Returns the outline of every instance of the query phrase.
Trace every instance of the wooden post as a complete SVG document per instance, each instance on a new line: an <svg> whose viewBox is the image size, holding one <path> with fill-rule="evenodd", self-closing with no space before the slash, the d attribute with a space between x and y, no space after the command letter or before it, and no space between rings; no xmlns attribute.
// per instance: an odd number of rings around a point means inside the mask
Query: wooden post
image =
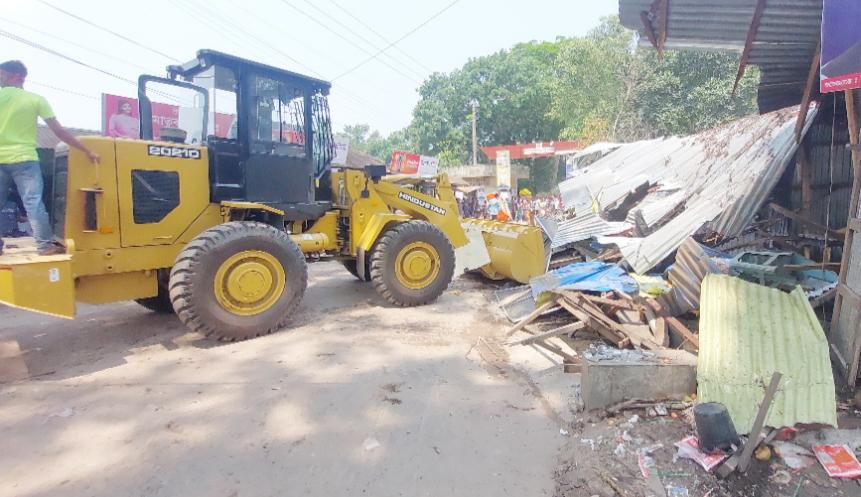
<svg viewBox="0 0 861 497"><path fill-rule="evenodd" d="M796 142L800 143L803 129L807 116L814 89L814 84L818 82L820 66L821 48L821 42L817 46L815 53L810 66L804 92L802 98L795 130Z"/></svg>
<svg viewBox="0 0 861 497"><path fill-rule="evenodd" d="M813 196L812 187L812 170L807 149L803 144L798 150L798 161L801 189L801 196L802 206L801 215L809 219L811 214L812 196Z"/></svg>
<svg viewBox="0 0 861 497"><path fill-rule="evenodd" d="M835 302L830 331L832 339L837 330L843 305L848 305L844 296L850 263L861 264L861 261L852 261L851 254L855 231L851 228L858 225L855 221L859 216L859 194L861 194L861 153L858 149L859 141L859 121L858 108L855 91L847 89L845 96L848 121L850 143L853 147L852 152L853 173L854 177L849 208L849 221L844 242L842 261L839 278L838 291ZM854 323L853 329L846 331L853 334L850 339L851 357L844 358L848 367L846 374L848 384L854 387L857 380L861 350L861 323ZM857 310L861 317L861 306Z"/></svg>
<svg viewBox="0 0 861 497"><path fill-rule="evenodd" d="M745 74L745 70L748 63L749 56L759 28L765 7L766 0L758 0L747 35L746 41L739 62L739 66L731 95L735 96L739 82Z"/></svg>

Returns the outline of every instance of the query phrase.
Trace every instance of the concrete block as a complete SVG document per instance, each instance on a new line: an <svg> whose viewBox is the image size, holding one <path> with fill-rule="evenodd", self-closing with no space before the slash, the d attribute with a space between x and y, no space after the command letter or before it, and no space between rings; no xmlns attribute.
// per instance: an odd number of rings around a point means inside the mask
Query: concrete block
<svg viewBox="0 0 861 497"><path fill-rule="evenodd" d="M634 351L617 351L624 354L585 354L581 380L583 401L586 410L601 409L631 399L655 400L676 399L696 392L696 356L682 350L661 350L648 352Z"/></svg>

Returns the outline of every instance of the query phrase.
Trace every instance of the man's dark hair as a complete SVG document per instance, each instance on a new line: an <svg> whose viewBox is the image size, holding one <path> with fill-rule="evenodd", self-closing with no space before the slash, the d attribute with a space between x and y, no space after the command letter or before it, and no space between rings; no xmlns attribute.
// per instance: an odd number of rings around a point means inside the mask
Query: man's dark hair
<svg viewBox="0 0 861 497"><path fill-rule="evenodd" d="M19 60L10 60L0 64L0 70L11 73L16 74L27 77L27 69L25 65Z"/></svg>

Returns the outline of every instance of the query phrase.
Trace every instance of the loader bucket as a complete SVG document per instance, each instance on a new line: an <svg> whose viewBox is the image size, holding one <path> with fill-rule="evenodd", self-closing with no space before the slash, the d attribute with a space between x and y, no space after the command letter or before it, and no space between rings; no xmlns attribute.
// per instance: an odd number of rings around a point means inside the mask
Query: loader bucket
<svg viewBox="0 0 861 497"><path fill-rule="evenodd" d="M498 280L507 278L525 284L534 276L542 275L546 272L547 264L543 234L541 228L520 224L474 219L462 219L462 225L465 231L480 231L485 242L490 258L490 263L480 268L481 272L489 278Z"/></svg>

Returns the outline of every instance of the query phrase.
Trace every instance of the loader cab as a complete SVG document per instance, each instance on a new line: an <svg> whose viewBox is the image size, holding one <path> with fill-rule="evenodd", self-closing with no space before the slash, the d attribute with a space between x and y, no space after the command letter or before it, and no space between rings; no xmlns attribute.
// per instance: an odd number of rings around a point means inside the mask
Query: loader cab
<svg viewBox="0 0 861 497"><path fill-rule="evenodd" d="M327 82L211 50L201 50L195 59L185 64L168 67L168 78L140 77L139 94L141 122L141 138L204 146L208 149L211 202L250 201L272 206L285 212L285 220L315 220L331 207L329 191L317 187L328 173L334 149L327 99L330 87ZM171 106L177 109L174 120L159 121L158 106Z"/></svg>

